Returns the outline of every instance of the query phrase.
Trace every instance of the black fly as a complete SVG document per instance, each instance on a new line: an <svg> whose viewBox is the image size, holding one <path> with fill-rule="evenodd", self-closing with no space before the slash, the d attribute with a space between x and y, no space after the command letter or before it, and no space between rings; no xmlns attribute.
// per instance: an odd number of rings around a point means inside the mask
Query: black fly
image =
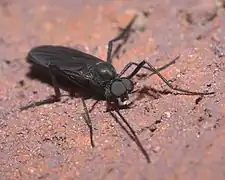
<svg viewBox="0 0 225 180"><path fill-rule="evenodd" d="M157 69L153 67L150 63L144 60L138 63L134 62L128 63L120 73L117 73L115 69L111 63L112 61L111 57L113 42L120 40L128 34L129 28L115 38L108 42L107 62L106 62L96 57L72 48L60 46L46 45L35 47L28 52L27 60L38 68L39 67L43 68L49 71L49 72L55 93L56 94L45 100L31 104L21 108L22 111L31 107L38 106L42 104L55 102L60 100L61 95L58 80L60 78L64 78L69 81L73 85L82 89L90 95L96 97L106 100L110 104L117 104L119 108L114 109L129 129L132 135L132 138L137 144L146 158L149 163L150 159L148 154L139 141L137 135L119 111L120 107L124 105L125 101L128 100L130 94L134 88L134 85L131 79L143 68L151 72L149 76L155 74L159 76L171 89L193 95L206 95L213 94L213 92L193 92L175 87L164 77L159 72L175 62L175 60L179 58L179 56L169 63ZM86 119L90 132L90 137L91 145L94 147L92 124L84 98L82 97L82 101L86 115ZM136 67L128 76L123 77L124 73L132 66Z"/></svg>

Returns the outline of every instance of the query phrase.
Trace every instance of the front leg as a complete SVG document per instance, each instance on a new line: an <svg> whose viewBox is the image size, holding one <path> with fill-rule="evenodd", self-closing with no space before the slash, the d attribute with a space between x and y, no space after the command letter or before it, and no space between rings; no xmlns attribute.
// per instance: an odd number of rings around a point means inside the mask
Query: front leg
<svg viewBox="0 0 225 180"><path fill-rule="evenodd" d="M135 62L131 62L127 64L120 73L119 76L120 77L132 66L136 66L136 67L140 64ZM161 71L165 69L176 62L177 59L179 59L180 55L179 55L167 64L157 69L157 71ZM149 77L155 74L152 70L153 69L145 65L144 65L141 67L152 72L148 77ZM130 79L136 74L136 70L135 72L133 72L128 76L126 76Z"/></svg>
<svg viewBox="0 0 225 180"><path fill-rule="evenodd" d="M158 69L157 69L148 62L144 60L142 61L138 64L137 63L133 63L131 62L132 64L136 66L136 68L134 70L127 78L129 78L129 79L136 75L143 67L144 69L144 65L147 65L152 73L153 74L154 74L158 75L167 86L173 90L182 92L186 93L190 95L207 95L214 94L214 92L196 92L190 91L176 87L175 87L160 73Z"/></svg>

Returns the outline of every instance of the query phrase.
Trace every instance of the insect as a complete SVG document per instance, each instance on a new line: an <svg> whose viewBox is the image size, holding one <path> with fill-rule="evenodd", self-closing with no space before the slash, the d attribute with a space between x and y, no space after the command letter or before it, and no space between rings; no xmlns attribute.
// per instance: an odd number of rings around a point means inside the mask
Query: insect
<svg viewBox="0 0 225 180"><path fill-rule="evenodd" d="M120 34L120 35L108 42L107 60L104 61L96 57L78 50L67 47L56 45L44 45L32 48L27 55L27 60L35 66L37 67L41 67L49 71L54 89L55 94L48 99L25 106L20 109L23 110L46 103L59 101L61 96L58 80L60 78L65 78L73 85L80 88L92 96L95 96L105 100L110 104L116 104L119 106L115 110L131 131L134 139L149 163L150 159L148 154L139 141L137 136L134 131L123 117L119 110L129 98L129 96L132 92L134 88L134 84L132 79L141 69L145 69L151 72L149 76L156 74L173 90L179 91L193 95L207 95L215 93L213 92L194 92L175 87L164 77L161 75L160 71L166 68L175 62L179 57L179 56L169 63L157 69L148 62L144 60L138 63L136 62L129 62L119 74L112 64L112 58L111 58L113 43L121 39L125 36L126 31ZM90 137L91 145L94 147L92 124L84 98L82 96L81 98L86 116L86 121L90 131ZM135 67L133 71L127 76L123 76L131 66Z"/></svg>

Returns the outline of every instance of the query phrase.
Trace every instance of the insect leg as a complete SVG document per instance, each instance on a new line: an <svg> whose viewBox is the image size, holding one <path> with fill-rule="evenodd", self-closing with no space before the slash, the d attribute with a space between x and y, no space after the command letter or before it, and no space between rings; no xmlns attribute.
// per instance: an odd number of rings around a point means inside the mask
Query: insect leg
<svg viewBox="0 0 225 180"><path fill-rule="evenodd" d="M90 134L90 138L92 148L93 147L95 147L93 139L93 129L92 124L88 111L84 98L82 97L81 99L83 104L84 110L86 115L85 120L89 128Z"/></svg>
<svg viewBox="0 0 225 180"><path fill-rule="evenodd" d="M135 62L131 62L129 63L128 63L120 73L119 76L120 78L131 66L135 65L133 66L138 66L139 64ZM179 55L170 62L163 66L159 68L157 68L157 71L160 71L165 69L171 65L175 63L175 61L181 56ZM142 66L142 68L152 71L152 69L147 66ZM149 77L155 74L154 72L149 75L147 76Z"/></svg>
<svg viewBox="0 0 225 180"><path fill-rule="evenodd" d="M48 98L47 99L36 102L33 102L27 105L20 107L20 111L26 110L33 107L40 106L46 104L51 104L57 101L55 98L55 96L52 96Z"/></svg>
<svg viewBox="0 0 225 180"><path fill-rule="evenodd" d="M56 78L54 74L55 71L56 73L56 67L53 65L49 65L49 71L51 76L52 82L54 88L55 96L55 100L58 101L60 100L61 95L58 83L57 82Z"/></svg>
<svg viewBox="0 0 225 180"><path fill-rule="evenodd" d="M56 72L57 68L53 65L49 65L49 72L52 80L52 84L54 88L55 95L53 95L44 100L43 100L36 102L32 102L32 103L27 105L20 108L20 112L21 111L28 109L32 107L40 106L46 104L50 104L55 102L60 101L61 94L60 91L56 78L54 74Z"/></svg>
<svg viewBox="0 0 225 180"><path fill-rule="evenodd" d="M122 32L122 33L117 36L117 37L113 39L108 42L107 58L107 62L110 63L112 63L112 51L113 43L120 40L124 38L127 39L128 36L130 32L131 28L137 17L137 15L135 15L127 26Z"/></svg>
<svg viewBox="0 0 225 180"><path fill-rule="evenodd" d="M163 76L162 76L160 72L149 63L144 60L142 61L138 64L136 65L137 64L133 64L137 66L136 67L132 73L128 76L127 77L127 78L131 78L139 72L142 67L146 64L149 66L150 70L151 71L155 74L157 74L164 82L168 87L174 90L186 93L193 95L205 95L214 94L214 92L194 92L179 88L175 87Z"/></svg>
<svg viewBox="0 0 225 180"><path fill-rule="evenodd" d="M145 157L148 163L152 162L151 161L149 156L147 152L142 145L138 137L133 129L122 115L119 111L120 110L116 110L116 111L119 116L123 121L129 129L133 136L133 137L132 139L136 142L137 146L138 146Z"/></svg>

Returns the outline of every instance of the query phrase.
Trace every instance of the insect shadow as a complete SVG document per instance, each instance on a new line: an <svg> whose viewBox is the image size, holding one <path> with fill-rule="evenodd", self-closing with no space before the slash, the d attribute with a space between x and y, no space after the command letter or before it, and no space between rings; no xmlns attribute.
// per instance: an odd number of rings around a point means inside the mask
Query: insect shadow
<svg viewBox="0 0 225 180"><path fill-rule="evenodd" d="M122 108L131 106L127 102L134 89L134 85L132 78L142 69L148 70L150 72L148 76L149 77L155 74L161 78L162 80L170 89L192 95L209 95L215 92L196 92L190 91L173 86L166 78L161 75L160 71L175 63L179 56L167 64L157 69L148 62L144 60L140 62L129 62L119 74L112 64L112 53L113 43L122 39L127 36L129 30L128 28L115 38L108 42L107 60L104 61L96 57L78 50L67 47L56 45L44 45L32 48L28 53L27 57L27 61L32 64L30 76L34 78L38 75L38 78L53 85L55 94L44 100L38 102L34 102L23 107L20 108L22 110L48 103L51 103L59 101L61 96L60 88L72 89L75 87L81 90L88 96L98 100L104 100L114 109L109 109L112 116L117 120L118 120L114 113L115 111L119 117L125 124L129 131L120 123L121 126L135 142L145 157L148 163L151 162L148 154L140 142L135 132L120 112L121 107ZM85 97L81 96L82 102L86 116L85 120L89 128L90 134L90 140L92 147L94 147L93 132L92 124L85 101ZM126 76L124 76L127 70L134 66L134 70Z"/></svg>

